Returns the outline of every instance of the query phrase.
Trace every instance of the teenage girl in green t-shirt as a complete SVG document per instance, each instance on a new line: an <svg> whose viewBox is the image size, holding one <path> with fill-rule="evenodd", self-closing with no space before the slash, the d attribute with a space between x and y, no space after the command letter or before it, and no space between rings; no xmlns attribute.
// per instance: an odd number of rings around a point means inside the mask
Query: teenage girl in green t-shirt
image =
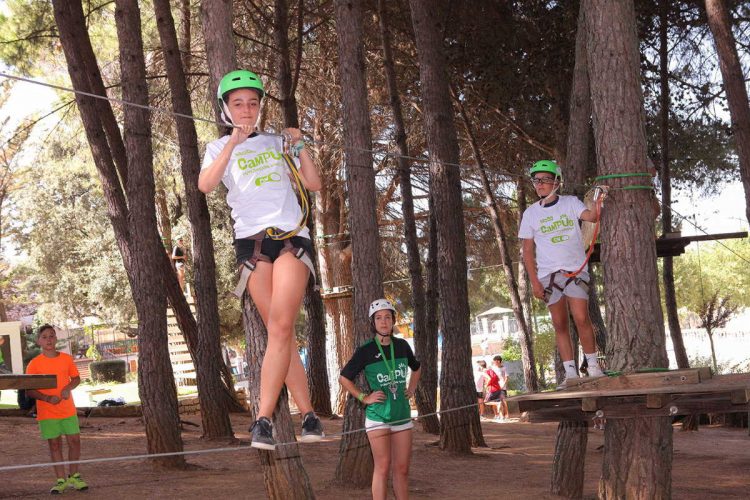
<svg viewBox="0 0 750 500"><path fill-rule="evenodd" d="M412 445L412 427L409 399L413 396L420 377L420 364L416 359L409 344L404 339L393 337L396 310L391 303L384 299L379 299L370 304L369 315L374 339L360 346L341 372L340 383L353 396L367 406L365 426L374 461L372 484L372 495L375 500L386 499L389 472L392 468L394 494L397 499L408 498L408 475ZM372 392L368 393L358 389L353 380L363 371ZM408 368L412 374L407 377Z"/></svg>

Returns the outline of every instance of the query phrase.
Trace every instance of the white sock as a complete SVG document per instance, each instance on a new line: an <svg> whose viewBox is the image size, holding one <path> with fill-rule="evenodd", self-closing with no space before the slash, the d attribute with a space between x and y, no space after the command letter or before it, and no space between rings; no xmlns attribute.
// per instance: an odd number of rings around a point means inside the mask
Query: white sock
<svg viewBox="0 0 750 500"><path fill-rule="evenodd" d="M576 378L579 376L576 369L576 365L574 360L567 361L563 361L563 365L565 370L566 378Z"/></svg>
<svg viewBox="0 0 750 500"><path fill-rule="evenodd" d="M584 353L584 355L587 361L588 367L599 367L597 356L596 352L590 354Z"/></svg>

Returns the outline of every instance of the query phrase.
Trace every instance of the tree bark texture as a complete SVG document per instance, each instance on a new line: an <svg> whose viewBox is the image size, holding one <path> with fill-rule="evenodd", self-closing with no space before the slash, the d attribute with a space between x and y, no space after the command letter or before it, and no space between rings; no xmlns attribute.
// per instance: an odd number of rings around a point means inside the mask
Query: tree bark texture
<svg viewBox="0 0 750 500"><path fill-rule="evenodd" d="M205 195L197 189L201 161L196 130L192 120L177 118L176 125L179 142L182 175L185 183L185 191L192 232L192 257L194 273L194 292L196 299L197 325L193 355L195 365L204 437L209 438L234 437L227 409L233 406L236 398L232 384L228 385L222 377L222 372L227 369L221 354L221 349L214 251L210 216ZM193 114L184 70L182 64L174 22L168 0L154 0L154 9L171 93L172 107L175 112L188 115Z"/></svg>
<svg viewBox="0 0 750 500"><path fill-rule="evenodd" d="M138 316L138 345L139 349L138 384L149 453L182 452L176 389L168 348L165 292L159 273L159 259L164 255L157 228L150 114L147 110L126 105L123 111L124 122L123 129L127 155L128 175L125 187L129 202L129 219L132 238L133 272L132 292ZM144 106L149 104L140 16L137 0L117 0L115 12L118 39L123 99ZM162 457L158 460L173 467L184 463L184 456Z"/></svg>
<svg viewBox="0 0 750 500"><path fill-rule="evenodd" d="M237 69L237 64L235 48L233 37L232 12L232 0L201 0L200 8L201 22L206 49L207 61L209 72L209 83L208 96L214 96L222 76L231 71ZM214 106L217 120L219 120L219 110L214 99ZM225 127L218 126L221 134Z"/></svg>
<svg viewBox="0 0 750 500"><path fill-rule="evenodd" d="M144 384L139 383L144 410L144 421L147 431L147 447L152 453L182 451L182 443L179 436L176 391L167 348L166 321L166 306L162 307L158 302L164 298L164 291L153 266L168 262L158 237L154 204L154 187L150 161L150 144L148 117L129 114L126 118L125 130L137 149L131 152L137 179L127 186L127 190L144 191L136 194L133 206L135 213L131 218L120 178L127 179L128 158L109 103L77 95L76 99L86 134L104 191L109 216L134 298L140 285L145 287L136 300L139 316L139 343L142 359L138 369ZM77 90L104 95L104 87L87 31L81 3L57 1L53 2L53 10L72 83ZM142 42L139 49L127 46L131 41L128 36L135 36L140 42L140 25L136 4L118 4L118 17L125 17L131 28L122 40L124 52L120 59L125 66L134 68L127 85L123 79L123 90L131 100L147 103L145 69L141 68L143 59ZM165 457L157 460L162 465L180 467L184 465L184 457ZM131 230L141 238L138 257L131 239ZM112 120L117 137L106 134L113 129L104 124ZM148 293L154 294L154 300L146 305L143 296ZM159 318L153 316L158 309ZM137 269L145 264L146 269ZM128 14L123 14L123 6Z"/></svg>
<svg viewBox="0 0 750 500"><path fill-rule="evenodd" d="M322 289L330 289L336 286L351 285L352 281L351 270L351 245L346 241L348 237L343 234L345 227L341 199L343 190L333 189L326 189L316 197L316 225L323 228L323 234L328 235L318 246L318 251L321 285ZM352 297L342 297L324 301L330 335L326 337L328 368L331 381L337 381L340 370L352 355L354 351L353 315ZM346 391L341 388L340 384L333 383L335 393L332 397L333 413L344 414Z"/></svg>
<svg viewBox="0 0 750 500"><path fill-rule="evenodd" d="M427 143L431 161L430 170L431 177L430 184L437 219L440 321L443 335L442 356L442 369L440 377L440 409L444 411L475 404L476 400L472 373L465 237L460 172L456 166L459 162L459 149L442 46L442 27L435 17L434 4L425 0L409 0L418 56ZM458 453L471 453L472 429L479 427L479 415L474 407L441 414L441 449Z"/></svg>
<svg viewBox="0 0 750 500"><path fill-rule="evenodd" d="M731 28L732 22L725 0L705 0L708 24L713 36L728 102L730 112L733 134L739 159L741 179L744 187L746 203L746 217L750 223L750 105L734 36Z"/></svg>
<svg viewBox="0 0 750 500"><path fill-rule="evenodd" d="M375 174L372 164L372 150L371 127L367 97L365 59L361 41L363 37L361 3L353 0L333 0L337 31L339 59L339 83L342 95L342 115L345 150L346 173L349 198L349 218L352 243L352 273L354 292L354 345L360 345L371 337L368 309L370 302L383 296L382 277L380 262L380 241L376 213ZM373 463L368 441L363 431L343 436L341 443L339 459L336 471L336 480L360 487L370 484ZM348 396L344 416L344 431L364 427L364 406ZM365 378L361 373L357 383L361 388Z"/></svg>
<svg viewBox="0 0 750 500"><path fill-rule="evenodd" d="M518 287L518 293L523 307L525 319L530 331L534 332L534 328L532 316L532 296L529 276L522 259L521 250L521 245L518 245L518 261L517 265ZM518 213L517 224L520 227L522 216L528 206L527 201L525 184L526 180L519 177L516 182L516 186Z"/></svg>
<svg viewBox="0 0 750 500"><path fill-rule="evenodd" d="M417 236L411 178L411 166L408 159L411 155L408 148L406 130L398 87L389 31L387 8L385 0L378 0L377 8L383 55L383 61L394 128L395 141L400 155L397 159L399 182L402 200L402 212L404 220L404 236L406 247L406 253L412 293L414 344L417 358L421 359L423 352L428 348L429 342L425 322L425 290ZM436 393L433 398L421 397L415 398L419 416L435 413L436 408ZM424 432L439 434L439 421L436 414L420 419Z"/></svg>
<svg viewBox="0 0 750 500"><path fill-rule="evenodd" d="M438 323L439 281L437 263L437 223L434 210L434 203L430 195L429 200L429 216L428 253L425 265L426 277L425 300L425 335L418 345L423 346L417 350L421 365L421 375L415 398L418 404L420 400L435 402L437 400L438 380L437 362L438 358L438 334L439 328ZM439 419L436 428L431 422L427 424L423 423L424 430L434 434L440 434Z"/></svg>
<svg viewBox="0 0 750 500"><path fill-rule="evenodd" d="M313 283L319 278L309 280L303 303L306 315L305 334L308 344L308 383L312 406L317 413L331 415L330 387L326 363L326 329L323 302ZM295 99L289 47L288 27L289 21L288 5L286 0L275 0L274 15L274 38L279 55L276 71L279 101L281 105L285 127L299 128L299 120L296 99ZM316 247L316 240L312 236L311 243L313 250L312 258L315 269L319 269ZM308 224L311 235L315 235L313 219L309 219ZM302 37L304 33L298 32L295 36Z"/></svg>
<svg viewBox="0 0 750 500"><path fill-rule="evenodd" d="M602 224L602 256L609 337L608 349L611 370L630 371L639 368L668 366L657 276L654 218L650 210L652 194L645 190L611 190ZM594 130L600 174L608 174L647 171L645 124L639 66L639 54L633 1L586 0L587 47L592 98ZM654 417L608 421L605 432L604 464L598 492L602 498L671 498L672 431L670 418ZM609 182L615 188L642 182L625 178Z"/></svg>
<svg viewBox="0 0 750 500"><path fill-rule="evenodd" d="M660 0L660 26L659 30L660 48L660 129L661 155L660 176L662 192L662 225L664 234L672 232L671 187L671 170L669 160L669 122L670 100L668 54L668 28L669 0ZM663 261L663 273L665 307L671 337L678 368L689 368L689 363L682 335L678 314L678 309L675 290L673 256L664 256Z"/></svg>
<svg viewBox="0 0 750 500"><path fill-rule="evenodd" d="M477 164L477 170L481 183L486 206L488 211L498 247L509 293L511 302L511 306L519 328L525 386L528 392L539 392L538 378L533 347L533 339L531 327L527 322L513 269L513 264L510 254L507 236L501 220L499 207L486 173L486 167L468 116L462 103L455 97L458 93L454 92L454 97Z"/></svg>
<svg viewBox="0 0 750 500"><path fill-rule="evenodd" d="M192 62L191 42L192 18L191 8L190 4L191 0L180 0L179 10L180 12L179 39L179 48L181 55L184 73L188 74L191 72ZM189 81L187 77L188 85L189 87Z"/></svg>
<svg viewBox="0 0 750 500"><path fill-rule="evenodd" d="M310 481L303 464L294 432L296 427L289 410L287 390L284 386L272 416L274 435L277 445L275 451L258 450L266 493L270 499L286 500L291 499L313 499L314 495ZM243 324L245 329L246 349L246 359L248 366L249 402L253 420L257 415L260 403L260 380L262 364L267 345L267 332L256 307L245 293L243 299Z"/></svg>
<svg viewBox="0 0 750 500"><path fill-rule="evenodd" d="M588 436L588 425L586 421L561 421L558 425L551 479L550 493L567 498L583 498L583 492L586 451Z"/></svg>

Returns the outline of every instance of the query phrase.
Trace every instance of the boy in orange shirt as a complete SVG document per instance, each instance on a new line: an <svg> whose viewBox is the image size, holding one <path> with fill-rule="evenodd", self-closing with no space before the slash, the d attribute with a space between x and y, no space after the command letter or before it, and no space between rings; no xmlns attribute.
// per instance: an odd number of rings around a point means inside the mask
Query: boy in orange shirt
<svg viewBox="0 0 750 500"><path fill-rule="evenodd" d="M40 326L37 335L37 343L43 351L30 362L26 370L26 374L55 374L57 379L57 386L52 389L28 390L27 395L37 400L37 417L42 437L48 441L52 462L63 462L62 443L62 435L65 434L68 447L68 460L75 461L80 460L80 432L76 408L70 392L81 383L79 373L71 355L56 351L57 338L55 328L48 324ZM77 490L86 490L89 486L81 479L77 464L70 464L70 473L66 480L64 466L57 464L54 468L57 478L56 484L49 491L53 494L61 494L69 486Z"/></svg>

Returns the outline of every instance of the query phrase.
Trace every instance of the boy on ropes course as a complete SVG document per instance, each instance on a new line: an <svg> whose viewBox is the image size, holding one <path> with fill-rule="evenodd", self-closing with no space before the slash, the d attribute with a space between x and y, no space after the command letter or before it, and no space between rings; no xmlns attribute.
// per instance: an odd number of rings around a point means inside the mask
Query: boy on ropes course
<svg viewBox="0 0 750 500"><path fill-rule="evenodd" d="M371 328L374 338L359 347L341 371L340 383L350 394L366 406L365 426L374 461L374 466L371 489L374 500L385 500L387 496L389 469L392 469L393 489L397 499L408 498L408 476L412 446L412 427L409 399L413 396L420 378L420 365L407 341L393 336L396 310L387 299L378 299L371 303L369 310ZM359 390L353 381L362 370L372 392L368 393ZM407 384L407 367L412 370Z"/></svg>
<svg viewBox="0 0 750 500"><path fill-rule="evenodd" d="M556 342L565 370L566 380L557 388L566 388L568 380L579 378L576 366L569 330L569 311L573 317L588 365L589 377L599 377L604 375L598 363L592 324L588 312L588 293L590 278L587 272L587 258L578 221L599 222L599 212L588 209L576 196L563 196L557 194L562 182L561 168L553 160L542 160L535 162L530 171L531 179L540 201L532 205L524 212L518 235L522 241L523 261L531 281L534 296L544 301L548 307L556 335Z"/></svg>
<svg viewBox="0 0 750 500"><path fill-rule="evenodd" d="M231 209L235 235L234 246L241 277L235 293L240 298L246 290L254 302L268 331L268 343L261 370L259 416L251 427L253 447L272 451L275 446L270 418L276 405L282 386L286 385L303 416L301 440L306 443L320 441L324 435L321 422L312 410L306 375L296 346L294 327L310 275L313 271L311 242L306 222L309 207L305 190L316 191L321 187L320 177L298 129L286 128L281 136L255 131L265 91L261 81L256 74L246 70L236 70L225 75L220 81L217 97L223 120L232 128L231 133L207 145L198 184L199 189L206 194L223 182L227 188L227 202ZM290 142L289 154L285 154L282 136ZM295 192L295 187L300 197L299 203Z"/></svg>

